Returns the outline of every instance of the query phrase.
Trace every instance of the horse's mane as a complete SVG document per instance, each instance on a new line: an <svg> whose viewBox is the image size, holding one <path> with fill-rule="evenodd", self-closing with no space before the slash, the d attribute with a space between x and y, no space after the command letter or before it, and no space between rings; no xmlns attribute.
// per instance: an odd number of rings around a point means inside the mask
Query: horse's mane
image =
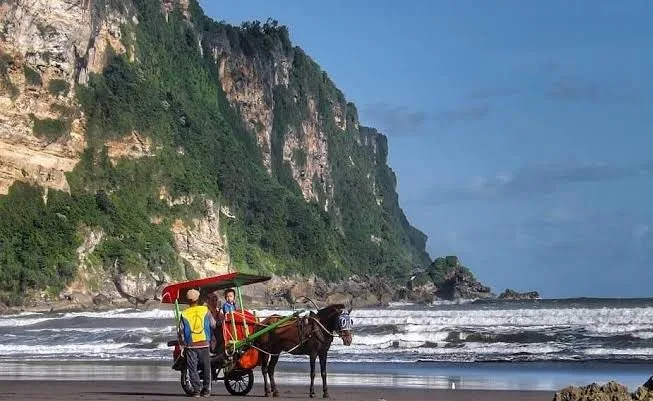
<svg viewBox="0 0 653 401"><path fill-rule="evenodd" d="M345 307L346 308L344 304L332 304L318 310L316 314L315 312L314 314L318 316L320 319L324 319L328 317L332 314L334 310L345 310ZM313 314L313 313L312 311L311 314Z"/></svg>

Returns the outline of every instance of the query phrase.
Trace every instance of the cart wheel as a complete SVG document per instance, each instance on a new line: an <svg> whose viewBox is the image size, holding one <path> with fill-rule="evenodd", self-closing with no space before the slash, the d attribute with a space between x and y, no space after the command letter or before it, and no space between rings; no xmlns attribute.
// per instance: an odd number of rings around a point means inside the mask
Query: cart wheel
<svg viewBox="0 0 653 401"><path fill-rule="evenodd" d="M188 369L185 365L181 370L181 386L184 391L187 395L191 395L194 393L194 389L190 381L190 378L188 373Z"/></svg>
<svg viewBox="0 0 653 401"><path fill-rule="evenodd" d="M249 369L245 370L235 370L228 373L230 374L225 374L224 382L227 390L231 395L235 395L242 396L246 395L250 392L253 387L254 381L254 374L252 370Z"/></svg>

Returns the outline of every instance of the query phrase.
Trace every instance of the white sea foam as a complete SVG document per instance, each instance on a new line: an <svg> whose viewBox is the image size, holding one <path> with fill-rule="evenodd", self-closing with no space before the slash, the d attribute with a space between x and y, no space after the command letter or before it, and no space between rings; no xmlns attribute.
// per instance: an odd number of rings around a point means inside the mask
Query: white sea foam
<svg viewBox="0 0 653 401"><path fill-rule="evenodd" d="M589 358L653 358L653 349L646 344L653 338L653 307L563 307L559 305L524 308L468 305L445 305L438 307L419 308L413 305L396 304L387 309L352 309L354 324L353 344L346 348L339 338L334 338L329 360L356 361L475 360L522 357L547 360ZM148 359L165 360L171 358L171 349L165 342L174 337L173 312L168 309L139 311L130 308L102 312L65 313L60 315L31 313L0 317L0 355L4 358L32 358L45 357L99 359ZM278 310L262 308L254 311L261 318L274 314L287 315L294 311L290 308ZM284 355L284 360L300 360L304 358Z"/></svg>

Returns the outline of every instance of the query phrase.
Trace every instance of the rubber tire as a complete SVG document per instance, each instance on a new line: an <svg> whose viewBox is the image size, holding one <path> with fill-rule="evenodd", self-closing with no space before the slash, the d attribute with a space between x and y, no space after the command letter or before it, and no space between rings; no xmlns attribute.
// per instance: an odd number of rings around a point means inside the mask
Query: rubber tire
<svg viewBox="0 0 653 401"><path fill-rule="evenodd" d="M242 396L246 395L250 392L253 387L254 381L254 372L250 369L245 370L235 370L229 373L229 375L225 375L224 382L225 386L227 390L231 395ZM238 390L232 386L236 384L229 381L236 381L234 377L240 377L238 378L248 381L243 390Z"/></svg>
<svg viewBox="0 0 653 401"><path fill-rule="evenodd" d="M194 393L194 389L191 383L190 384L190 379L188 373L188 367L184 366L181 371L181 386L184 391L187 395L191 395Z"/></svg>

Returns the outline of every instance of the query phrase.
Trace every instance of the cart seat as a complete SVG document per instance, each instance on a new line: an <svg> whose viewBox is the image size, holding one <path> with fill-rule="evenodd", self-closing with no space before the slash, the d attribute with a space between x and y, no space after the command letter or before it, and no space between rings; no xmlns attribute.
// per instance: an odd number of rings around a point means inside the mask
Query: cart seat
<svg viewBox="0 0 653 401"><path fill-rule="evenodd" d="M248 334L250 335L256 330L256 325L259 321L258 317L248 310L238 310L234 312L225 313L223 328L224 339L226 344L234 340L238 341L246 338Z"/></svg>

